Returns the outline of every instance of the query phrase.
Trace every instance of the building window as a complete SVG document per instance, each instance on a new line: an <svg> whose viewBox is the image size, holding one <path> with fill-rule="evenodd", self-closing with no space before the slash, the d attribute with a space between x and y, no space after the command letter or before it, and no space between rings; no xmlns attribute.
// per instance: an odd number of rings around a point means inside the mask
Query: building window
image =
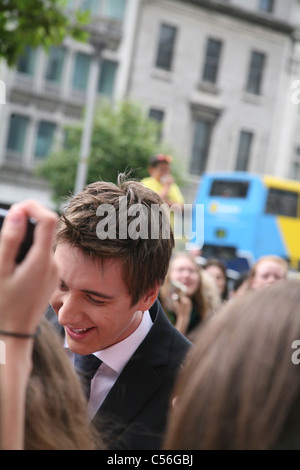
<svg viewBox="0 0 300 470"><path fill-rule="evenodd" d="M29 122L29 118L25 116L14 114L12 114L10 118L9 130L7 142L7 149L18 155L22 155L24 149L27 131Z"/></svg>
<svg viewBox="0 0 300 470"><path fill-rule="evenodd" d="M293 161L291 165L290 178L296 180L300 180L300 162L295 161L294 163Z"/></svg>
<svg viewBox="0 0 300 470"><path fill-rule="evenodd" d="M99 5L100 7L99 0L81 0L80 5L80 9L84 11L89 11L91 15L94 15L98 13Z"/></svg>
<svg viewBox="0 0 300 470"><path fill-rule="evenodd" d="M89 55L82 53L78 53L76 54L73 77L72 86L73 90L86 91L88 83L88 79L91 61L91 57Z"/></svg>
<svg viewBox="0 0 300 470"><path fill-rule="evenodd" d="M36 58L36 49L31 48L30 46L26 46L24 54L19 58L17 66L17 71L21 73L33 76L35 68Z"/></svg>
<svg viewBox="0 0 300 470"><path fill-rule="evenodd" d="M274 0L259 0L259 10L270 13L273 12L274 6Z"/></svg>
<svg viewBox="0 0 300 470"><path fill-rule="evenodd" d="M207 41L206 50L206 54L202 77L203 81L212 83L216 83L219 64L222 45L221 41L209 38Z"/></svg>
<svg viewBox="0 0 300 470"><path fill-rule="evenodd" d="M238 171L247 171L248 167L252 141L253 139L253 132L241 131L240 134L238 147L236 165L235 170Z"/></svg>
<svg viewBox="0 0 300 470"><path fill-rule="evenodd" d="M246 91L254 94L259 95L261 91L261 86L264 67L265 61L265 54L253 51L252 50L251 56Z"/></svg>
<svg viewBox="0 0 300 470"><path fill-rule="evenodd" d="M116 73L118 65L118 64L119 63L108 60L103 60L101 64L101 67L98 88L98 92L103 95L110 97L114 96L113 95L115 82Z"/></svg>
<svg viewBox="0 0 300 470"><path fill-rule="evenodd" d="M158 47L156 59L156 67L165 70L170 71L172 66L172 62L174 50L175 41L177 30L177 28L163 24L162 24L160 28L159 42Z"/></svg>
<svg viewBox="0 0 300 470"><path fill-rule="evenodd" d="M149 118L155 121L159 124L159 128L158 132L157 139L159 142L162 138L162 128L164 117L164 111L158 109L152 108L149 111Z"/></svg>
<svg viewBox="0 0 300 470"><path fill-rule="evenodd" d="M46 79L51 82L58 84L60 83L62 76L63 67L65 56L65 48L61 47L57 47L55 46L50 49L46 73Z"/></svg>
<svg viewBox="0 0 300 470"><path fill-rule="evenodd" d="M75 7L77 3L77 0L67 0L66 3L66 9L69 10L73 10Z"/></svg>
<svg viewBox="0 0 300 470"><path fill-rule="evenodd" d="M35 157L48 157L53 142L53 138L55 130L55 124L51 122L44 121L40 121L38 127L37 135L36 139L35 148L35 154L34 152Z"/></svg>
<svg viewBox="0 0 300 470"><path fill-rule="evenodd" d="M159 123L163 123L162 122L164 118L164 111L152 108L149 111L149 118L154 120Z"/></svg>
<svg viewBox="0 0 300 470"><path fill-rule="evenodd" d="M212 130L213 124L212 122L203 118L197 117L195 118L194 133L192 152L192 156L190 164L190 173L199 175L203 173L206 169L207 162L209 151Z"/></svg>
<svg viewBox="0 0 300 470"><path fill-rule="evenodd" d="M126 0L106 0L106 12L105 12L107 17L116 19L117 20L123 20L125 12L126 2Z"/></svg>
<svg viewBox="0 0 300 470"><path fill-rule="evenodd" d="M125 12L126 0L80 0L80 9L85 11L88 10L91 15L100 15L118 20L123 20Z"/></svg>

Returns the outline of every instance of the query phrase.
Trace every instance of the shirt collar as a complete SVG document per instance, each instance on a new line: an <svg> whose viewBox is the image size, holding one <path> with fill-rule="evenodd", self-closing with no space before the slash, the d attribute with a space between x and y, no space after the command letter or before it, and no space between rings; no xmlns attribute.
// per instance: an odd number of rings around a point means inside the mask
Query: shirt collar
<svg viewBox="0 0 300 470"><path fill-rule="evenodd" d="M128 361L147 335L152 326L153 322L150 315L149 310L143 312L142 320L140 324L132 334L123 340L117 343L102 350L94 352L93 354L104 362L108 366L119 374L120 374ZM64 347L68 349L67 341L65 337ZM73 355L69 349L69 355Z"/></svg>
<svg viewBox="0 0 300 470"><path fill-rule="evenodd" d="M94 355L100 359L112 369L115 370L119 375L123 369L130 358L147 335L153 324L149 311L148 310L143 313L142 320L140 324L134 332L129 336L123 340L115 344L100 351L95 352Z"/></svg>

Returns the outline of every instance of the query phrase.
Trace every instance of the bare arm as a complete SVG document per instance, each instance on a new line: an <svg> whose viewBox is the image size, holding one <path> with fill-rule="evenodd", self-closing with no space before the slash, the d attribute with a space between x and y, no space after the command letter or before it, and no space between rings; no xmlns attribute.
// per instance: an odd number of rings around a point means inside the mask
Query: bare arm
<svg viewBox="0 0 300 470"><path fill-rule="evenodd" d="M57 282L57 270L54 262L52 250L53 236L57 221L56 214L44 208L38 203L34 201L26 201L12 207L4 222L0 239L0 330L4 333L0 334L1 345L5 347L5 363L0 365L0 391L1 449L22 449L24 440L25 401L27 385L33 363L31 358L34 338L29 337L36 332L41 317L46 307L50 296ZM37 225L35 229L34 242L24 261L18 265L14 263L20 244L24 237L27 223L27 216L35 218ZM16 337L13 333L21 333L29 336L25 338Z"/></svg>
<svg viewBox="0 0 300 470"><path fill-rule="evenodd" d="M158 193L160 196L169 207L171 206L175 209L179 211L183 210L183 203L173 200L168 197L168 195L171 185L175 182L174 179L171 174L167 174L162 177L160 181L163 185L162 189Z"/></svg>
<svg viewBox="0 0 300 470"><path fill-rule="evenodd" d="M183 334L185 335L187 332L188 327L190 319L192 308L192 303L190 298L184 295L182 295L176 299L172 299L173 301L173 306L174 312L176 315L176 322L174 326Z"/></svg>

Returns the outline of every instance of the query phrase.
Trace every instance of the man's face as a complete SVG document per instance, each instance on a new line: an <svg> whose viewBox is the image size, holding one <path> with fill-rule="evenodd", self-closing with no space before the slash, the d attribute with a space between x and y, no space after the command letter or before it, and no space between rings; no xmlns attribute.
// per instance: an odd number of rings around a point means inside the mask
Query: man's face
<svg viewBox="0 0 300 470"><path fill-rule="evenodd" d="M138 327L142 318L142 311L147 310L155 300L155 294L146 297L131 308L131 297L128 292L128 288L122 278L122 262L117 259L110 259L103 264L95 262L85 255L77 248L65 243L59 243L55 253L55 257L59 270L60 284L54 292L50 300L51 305L58 316L59 321L64 327L69 348L76 353L84 355L106 348L126 338Z"/></svg>

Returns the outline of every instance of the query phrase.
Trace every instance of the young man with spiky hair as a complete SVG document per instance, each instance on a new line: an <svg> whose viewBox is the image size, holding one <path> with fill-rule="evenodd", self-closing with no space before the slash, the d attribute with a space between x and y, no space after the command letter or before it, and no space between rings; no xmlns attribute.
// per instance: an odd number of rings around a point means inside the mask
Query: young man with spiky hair
<svg viewBox="0 0 300 470"><path fill-rule="evenodd" d="M140 183L120 178L117 185L101 181L90 184L71 199L59 223L56 240L55 258L59 268L60 283L50 300L51 308L47 313L48 319L55 312L65 335L65 345L73 362L86 357L99 360L99 364L88 388L88 409L91 418L100 430L110 449L160 449L164 435L173 384L179 368L190 346L190 342L171 325L157 299L157 295L166 275L174 243L173 233L168 223L167 210L160 196Z"/></svg>

